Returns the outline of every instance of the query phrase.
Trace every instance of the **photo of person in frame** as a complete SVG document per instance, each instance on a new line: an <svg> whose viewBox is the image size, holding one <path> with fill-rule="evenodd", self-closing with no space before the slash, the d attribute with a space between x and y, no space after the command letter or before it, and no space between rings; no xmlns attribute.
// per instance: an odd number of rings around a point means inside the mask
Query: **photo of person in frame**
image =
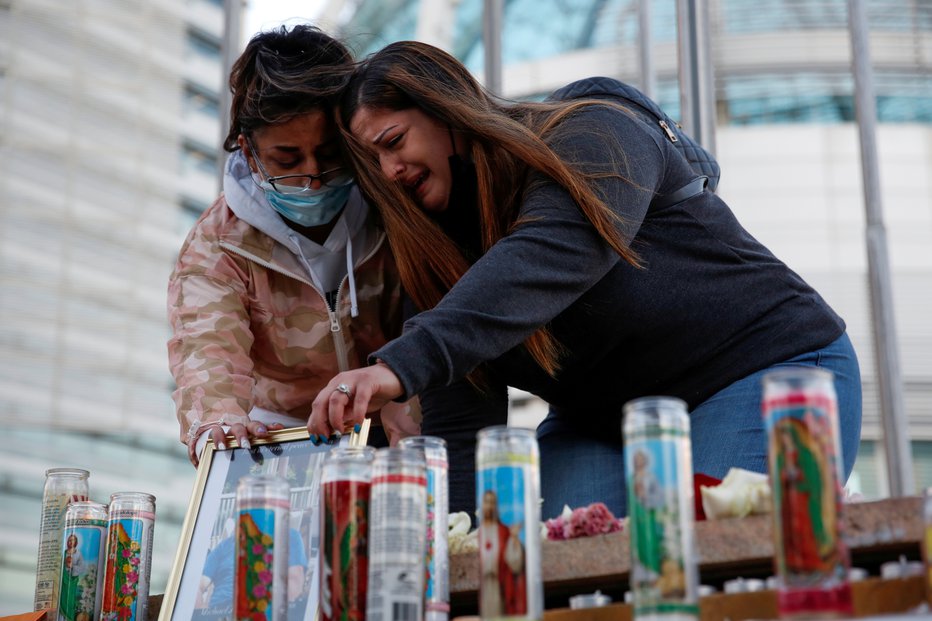
<svg viewBox="0 0 932 621"><path fill-rule="evenodd" d="M279 476L287 480L291 488L289 518L287 592L289 621L299 621L313 617L314 611L307 610L316 575L319 541L317 511L320 466L326 447L315 447L308 442L288 442L258 445L251 448L218 453L221 459L229 460L220 496L217 502L218 509L211 532L211 540L197 586L192 621L230 618L233 609L234 585L236 488L241 478L248 475L270 474Z"/></svg>

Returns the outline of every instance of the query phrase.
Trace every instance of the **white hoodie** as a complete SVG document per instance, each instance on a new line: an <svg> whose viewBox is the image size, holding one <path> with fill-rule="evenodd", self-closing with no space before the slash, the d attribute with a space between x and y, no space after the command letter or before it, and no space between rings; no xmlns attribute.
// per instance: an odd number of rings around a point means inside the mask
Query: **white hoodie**
<svg viewBox="0 0 932 621"><path fill-rule="evenodd" d="M373 232L365 223L370 209L354 185L346 204L333 229L323 245L317 244L289 227L281 215L273 209L267 200L263 189L258 186L242 151L237 151L228 156L223 182L223 190L227 203L236 216L260 230L293 252L307 271L312 281L322 294L336 290L344 277L348 277L353 317L357 314L355 282L352 267L368 255L378 244L381 236Z"/></svg>

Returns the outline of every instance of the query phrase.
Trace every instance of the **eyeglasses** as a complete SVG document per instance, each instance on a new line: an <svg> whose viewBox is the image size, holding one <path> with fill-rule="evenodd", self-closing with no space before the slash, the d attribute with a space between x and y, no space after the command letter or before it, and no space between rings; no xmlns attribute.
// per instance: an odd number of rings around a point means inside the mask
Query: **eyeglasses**
<svg viewBox="0 0 932 621"><path fill-rule="evenodd" d="M302 193L310 189L314 181L319 181L323 187L338 187L344 185L351 180L348 175L342 174L343 168L337 167L316 175L312 174L268 176L263 169L266 179L275 190L284 194L295 194Z"/></svg>
<svg viewBox="0 0 932 621"><path fill-rule="evenodd" d="M353 179L343 172L345 167L335 167L317 174L301 174L270 176L260 159L251 139L247 139L247 143L261 172L273 189L283 194L299 194L311 189L312 184L316 181L320 182L322 187L339 187L345 185Z"/></svg>

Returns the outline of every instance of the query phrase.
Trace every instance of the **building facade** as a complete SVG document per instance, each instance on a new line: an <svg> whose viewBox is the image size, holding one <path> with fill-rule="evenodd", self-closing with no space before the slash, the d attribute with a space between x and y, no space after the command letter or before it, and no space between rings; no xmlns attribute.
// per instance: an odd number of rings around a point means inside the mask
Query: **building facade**
<svg viewBox="0 0 932 621"><path fill-rule="evenodd" d="M863 200L846 0L707 0L716 109L716 150L723 172L719 191L749 230L813 285L845 319L861 361L865 405L861 447L850 487L871 498L887 495L870 314ZM917 486L932 486L932 326L932 211L932 7L925 0L866 0L877 103L881 189L893 281L894 300L905 405L909 419ZM514 99L537 99L573 80L595 75L612 76L639 86L639 0L505 0L502 33L502 96ZM362 57L394 40L416 38L445 48L483 79L482 0L336 0L323 16ZM673 118L679 118L675 0L649 0L648 7L655 97ZM515 393L511 409L518 424L535 425L547 408L527 394Z"/></svg>
<svg viewBox="0 0 932 621"><path fill-rule="evenodd" d="M171 400L172 380L167 368L165 290L180 245L195 217L217 194L223 0L0 0L0 232L0 416L5 444L0 465L0 615L31 611L44 472L49 467L70 466L88 469L91 499L106 503L115 491L140 491L156 495L157 512L151 592L163 593L195 476L180 442Z"/></svg>

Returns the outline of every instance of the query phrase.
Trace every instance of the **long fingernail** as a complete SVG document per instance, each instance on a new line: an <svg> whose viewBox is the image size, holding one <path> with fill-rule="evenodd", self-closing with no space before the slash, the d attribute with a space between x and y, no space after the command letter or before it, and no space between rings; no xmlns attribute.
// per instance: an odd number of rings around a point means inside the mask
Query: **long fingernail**
<svg viewBox="0 0 932 621"><path fill-rule="evenodd" d="M339 431L334 431L330 438L333 441L338 441L341 439L342 435L343 434Z"/></svg>
<svg viewBox="0 0 932 621"><path fill-rule="evenodd" d="M316 446L320 445L319 444L319 440L317 435L315 434L310 434L309 438L312 443Z"/></svg>
<svg viewBox="0 0 932 621"><path fill-rule="evenodd" d="M355 424L353 429L355 433L359 433L361 429L361 424L357 423L358 424Z"/></svg>
<svg viewBox="0 0 932 621"><path fill-rule="evenodd" d="M249 440L248 439L244 439L240 444L242 448L247 449L247 450L251 448L251 444Z"/></svg>
<svg viewBox="0 0 932 621"><path fill-rule="evenodd" d="M221 442L217 444L217 449L222 451L227 449L225 443Z"/></svg>
<svg viewBox="0 0 932 621"><path fill-rule="evenodd" d="M259 426L257 430L259 432L257 433L263 434L267 432L267 428L264 426Z"/></svg>

